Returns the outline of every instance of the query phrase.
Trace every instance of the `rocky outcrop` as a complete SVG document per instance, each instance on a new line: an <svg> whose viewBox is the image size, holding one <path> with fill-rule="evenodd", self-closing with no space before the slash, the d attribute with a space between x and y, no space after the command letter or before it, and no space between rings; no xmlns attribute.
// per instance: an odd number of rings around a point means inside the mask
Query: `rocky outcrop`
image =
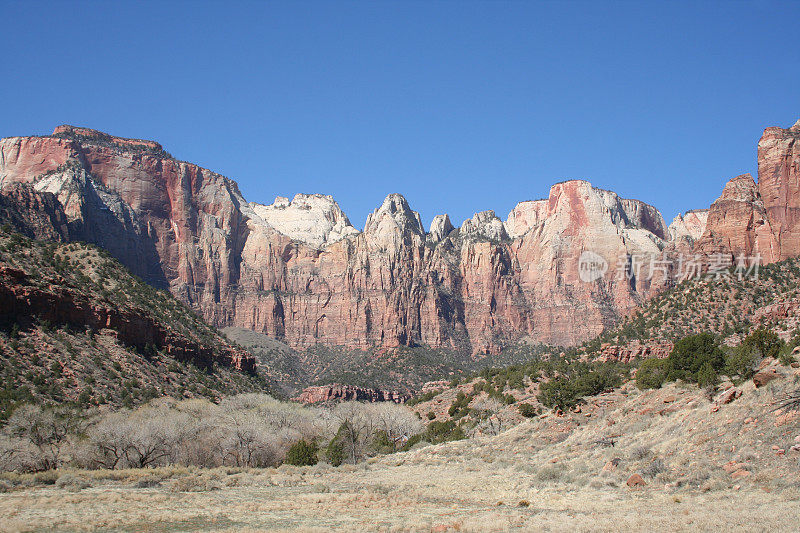
<svg viewBox="0 0 800 533"><path fill-rule="evenodd" d="M432 244L437 244L449 235L454 229L448 214L443 215L437 215L433 218L428 235L428 239Z"/></svg>
<svg viewBox="0 0 800 533"><path fill-rule="evenodd" d="M277 197L273 204L266 206L254 203L249 204L260 219L280 233L298 241L317 247L321 247L338 241L346 237L356 235L360 232L351 225L350 221L330 195L315 194L297 194L291 202L285 197Z"/></svg>
<svg viewBox="0 0 800 533"><path fill-rule="evenodd" d="M758 183L748 174L735 177L727 183L720 198L709 209L705 230L694 246L693 252L706 256L717 254L751 257L760 255L762 264L781 260L800 254L800 120L789 129L773 127L765 130L758 144ZM681 234L680 224L676 224L675 231Z"/></svg>
<svg viewBox="0 0 800 533"><path fill-rule="evenodd" d="M487 240L499 242L510 240L502 220L495 215L494 211L489 210L477 213L470 219L464 221L460 229L460 236L465 239Z"/></svg>
<svg viewBox="0 0 800 533"><path fill-rule="evenodd" d="M706 255L719 254L754 256L760 254L762 261L766 263L778 260L780 256L780 248L755 182L749 173L732 178L726 185L720 198L715 201L709 209L705 231L695 245L695 250Z"/></svg>
<svg viewBox="0 0 800 533"><path fill-rule="evenodd" d="M209 170L174 159L156 142L113 137L93 130L63 126L49 137L19 137L0 140L0 188L4 191L20 183L59 200L72 238L101 245L147 282L167 288L217 326L235 326L262 332L299 349L321 343L362 349L406 345L449 347L474 353L495 353L522 337L565 346L591 338L671 282L676 238L697 240L700 250L745 249L780 256L765 204L761 204L752 179L736 178L708 213L705 227L702 212L689 212L668 229L658 210L640 201L625 199L578 179L553 185L546 199L518 203L504 223L490 211L478 213L455 230L446 215L435 218L427 234L419 216L400 194L390 194L367 219L362 233L353 227L331 196L297 195L294 199L278 198L271 206L246 203L234 182ZM765 155L780 179L793 168ZM794 155L794 144L782 140L764 153L779 149ZM790 228L792 216L788 211L780 228Z"/></svg>
<svg viewBox="0 0 800 533"><path fill-rule="evenodd" d="M674 242L683 242L690 246L700 239L705 232L709 213L708 209L690 210L683 214L678 214L668 228L670 240Z"/></svg>
<svg viewBox="0 0 800 533"><path fill-rule="evenodd" d="M316 404L341 401L389 402L400 403L404 403L411 398L410 394L393 391L387 391L376 389L371 389L353 386L337 384L330 385L313 386L305 388L298 397L293 399L304 404Z"/></svg>
<svg viewBox="0 0 800 533"><path fill-rule="evenodd" d="M54 241L71 241L70 225L62 206L54 195L49 193L41 193L33 189L30 185L22 183L13 183L4 189L0 190L0 224L8 224L16 231L30 238Z"/></svg>
<svg viewBox="0 0 800 533"><path fill-rule="evenodd" d="M603 344L595 359L598 361L616 361L624 363L628 363L637 358L651 358L653 357L663 359L668 357L673 348L673 343L667 341L647 342L633 341L623 345Z"/></svg>
<svg viewBox="0 0 800 533"><path fill-rule="evenodd" d="M783 259L800 254L800 119L790 129L772 127L765 130L758 144L758 158L759 190L773 233L780 248L775 255L776 259Z"/></svg>
<svg viewBox="0 0 800 533"><path fill-rule="evenodd" d="M97 332L103 330L112 332L122 344L144 351L150 346L178 360L192 363L202 368L212 368L216 364L251 373L255 372L255 360L246 352L228 345L219 351L181 334L170 324L160 322L155 316L136 308L126 309L96 300L82 290L60 279L42 279L38 272L34 284L29 273L0 263L0 323L30 324L37 322L69 326L79 331Z"/></svg>
<svg viewBox="0 0 800 533"><path fill-rule="evenodd" d="M505 224L505 228L510 237L513 239L523 236L527 231L543 222L547 208L549 203L547 199L542 199L538 200L520 202L509 214Z"/></svg>

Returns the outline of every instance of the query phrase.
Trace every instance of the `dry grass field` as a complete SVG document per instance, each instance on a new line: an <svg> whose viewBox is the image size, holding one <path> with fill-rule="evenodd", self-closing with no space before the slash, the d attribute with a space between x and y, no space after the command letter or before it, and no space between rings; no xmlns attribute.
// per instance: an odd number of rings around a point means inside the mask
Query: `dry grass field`
<svg viewBox="0 0 800 533"><path fill-rule="evenodd" d="M289 469L270 472L224 475L213 472L198 475L196 481L181 483L179 478L162 487L138 488L133 485L103 483L76 493L54 487L6 494L0 500L0 524L5 531L80 530L153 531L334 531L494 531L517 530L581 531L708 530L720 528L736 531L796 531L800 513L797 491L768 492L758 487L737 490L668 492L660 488L644 489L579 487L564 485L541 486L535 474L453 460L439 464L369 465L350 471L327 471L321 468Z"/></svg>
<svg viewBox="0 0 800 533"><path fill-rule="evenodd" d="M796 531L800 522L800 462L798 411L773 410L785 392L798 387L797 371L785 371L782 377L757 390L750 381L739 387L742 396L728 404L713 403L697 387L672 385L643 393L629 385L591 400L581 412L558 416L550 414L519 424L495 437L483 436L375 458L359 465L231 469L204 470L181 467L111 471L66 471L23 476L9 474L0 480L0 529L5 531L86 530L143 531L367 531L497 531L514 530L581 531L708 530L722 528L735 531ZM625 483L634 472L647 484L632 488Z"/></svg>

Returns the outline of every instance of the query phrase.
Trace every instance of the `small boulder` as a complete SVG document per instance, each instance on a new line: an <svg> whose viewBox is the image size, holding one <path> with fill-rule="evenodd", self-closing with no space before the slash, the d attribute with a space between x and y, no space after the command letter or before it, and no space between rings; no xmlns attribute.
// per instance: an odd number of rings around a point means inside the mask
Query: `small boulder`
<svg viewBox="0 0 800 533"><path fill-rule="evenodd" d="M730 388L718 396L716 400L715 400L717 404L722 405L729 404L741 395L741 391L735 388Z"/></svg>
<svg viewBox="0 0 800 533"><path fill-rule="evenodd" d="M629 477L626 483L628 487L636 487L645 486L646 483L639 473L635 473Z"/></svg>
<svg viewBox="0 0 800 533"><path fill-rule="evenodd" d="M604 466L602 470L604 472L612 472L616 470L621 460L620 458L613 458L613 459L607 462Z"/></svg>
<svg viewBox="0 0 800 533"><path fill-rule="evenodd" d="M737 479L749 477L751 474L751 472L747 470L741 469L732 473L731 476L733 479Z"/></svg>
<svg viewBox="0 0 800 533"><path fill-rule="evenodd" d="M747 466L743 463L732 461L722 466L726 473L731 474L737 471L742 470Z"/></svg>
<svg viewBox="0 0 800 533"><path fill-rule="evenodd" d="M775 373L762 371L755 374L753 378L753 382L756 387L761 387L774 380L780 376Z"/></svg>

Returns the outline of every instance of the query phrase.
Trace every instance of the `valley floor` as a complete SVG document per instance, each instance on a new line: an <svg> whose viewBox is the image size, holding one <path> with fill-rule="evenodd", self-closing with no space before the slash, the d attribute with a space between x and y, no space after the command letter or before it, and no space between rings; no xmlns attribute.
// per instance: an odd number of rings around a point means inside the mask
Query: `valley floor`
<svg viewBox="0 0 800 533"><path fill-rule="evenodd" d="M526 421L499 434L415 448L410 451L372 458L358 465L294 467L288 465L264 469L196 469L177 466L137 470L101 471L65 471L32 475L4 474L0 479L0 531L89 530L137 531L504 531L509 530L578 531L797 531L800 523L800 409L781 407L783 398L800 385L800 370L775 367L775 380L757 389L751 380L711 401L695 386L671 384L659 390L641 391L630 385L591 398L578 413L546 414ZM634 475L644 486L628 486Z"/></svg>
<svg viewBox="0 0 800 533"><path fill-rule="evenodd" d="M758 489L671 493L659 489L536 487L533 474L510 473L488 467L477 473L461 462L436 465L419 464L390 467L367 465L350 471L310 468L221 475L218 480L222 489L197 492L173 492L168 488L137 488L111 483L73 492L53 487L0 495L0 527L3 531L78 530L151 531L254 531L263 530L308 531L344 530L349 531L493 531L518 530L569 531L678 531L722 529L737 531L793 531L800 522L800 495L796 490L773 493ZM214 473L197 474L207 483ZM245 486L224 486L243 481ZM519 505L523 499L530 503L526 508Z"/></svg>

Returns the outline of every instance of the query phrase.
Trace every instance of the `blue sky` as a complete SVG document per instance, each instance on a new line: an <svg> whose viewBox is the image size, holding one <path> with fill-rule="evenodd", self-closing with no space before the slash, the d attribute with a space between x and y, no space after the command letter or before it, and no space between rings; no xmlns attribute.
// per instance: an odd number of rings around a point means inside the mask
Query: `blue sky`
<svg viewBox="0 0 800 533"><path fill-rule="evenodd" d="M428 225L434 215L447 211L456 225L479 210L494 209L503 219L518 201L545 197L552 183L575 177L658 206L669 222L677 212L707 206L719 195L726 180L742 172L756 172L756 144L765 126L791 126L800 116L800 47L797 43L800 2L217 2L49 2L0 0L4 20L1 136L47 134L61 122L86 126L122 136L155 139L178 158L203 165L237 180L247 200L270 203L274 197L306 192L333 194L357 228L389 192L401 192Z"/></svg>

